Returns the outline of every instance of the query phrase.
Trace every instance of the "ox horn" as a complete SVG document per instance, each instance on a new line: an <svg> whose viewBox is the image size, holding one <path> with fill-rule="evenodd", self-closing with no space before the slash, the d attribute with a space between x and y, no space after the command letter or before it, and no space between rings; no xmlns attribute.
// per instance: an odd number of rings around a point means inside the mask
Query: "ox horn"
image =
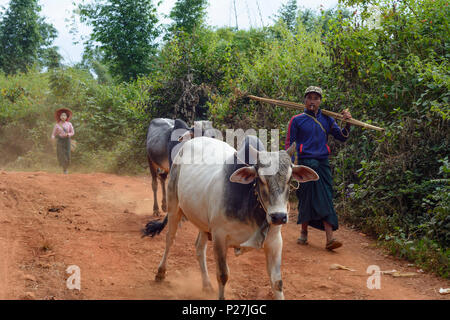
<svg viewBox="0 0 450 320"><path fill-rule="evenodd" d="M249 164L253 165L257 164L258 154L260 152L251 145L249 145Z"/></svg>
<svg viewBox="0 0 450 320"><path fill-rule="evenodd" d="M291 158L293 156L295 152L296 144L294 141L292 144L286 151Z"/></svg>

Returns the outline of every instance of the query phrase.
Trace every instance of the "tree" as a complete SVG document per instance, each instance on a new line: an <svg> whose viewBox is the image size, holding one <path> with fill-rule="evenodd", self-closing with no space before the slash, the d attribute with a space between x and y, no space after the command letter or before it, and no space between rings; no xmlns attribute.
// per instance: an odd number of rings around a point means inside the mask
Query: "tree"
<svg viewBox="0 0 450 320"><path fill-rule="evenodd" d="M88 53L83 54L82 61L78 64L78 68L93 72L94 72L97 77L98 83L103 84L113 84L113 78L107 65L102 62L105 60L101 51L97 48L97 49L92 51Z"/></svg>
<svg viewBox="0 0 450 320"><path fill-rule="evenodd" d="M173 8L170 13L169 17L175 22L169 27L169 31L179 30L191 34L194 28L199 25L203 24L206 12L206 8L208 4L208 0L177 0Z"/></svg>
<svg viewBox="0 0 450 320"><path fill-rule="evenodd" d="M58 47L52 45L53 41L57 36L57 31L53 25L46 22L44 18L40 17L38 21L40 34L41 34L41 45L38 50L38 58L41 65L50 68L56 68L61 66L61 62L62 58L58 51Z"/></svg>
<svg viewBox="0 0 450 320"><path fill-rule="evenodd" d="M305 8L298 11L297 24L302 24L305 28L307 32L312 32L319 31L322 35L326 35L330 30L330 25L333 21L337 21L340 19L347 19L352 15L350 11L346 8L341 7L337 9L331 9L325 10L321 9L320 12L316 12L310 9Z"/></svg>
<svg viewBox="0 0 450 320"><path fill-rule="evenodd" d="M152 66L152 58L155 54L157 45L155 40L160 34L159 30L157 26L158 20L156 13L156 9L151 0L96 0L92 3L88 4L83 3L79 5L77 13L79 14L81 21L89 25L93 28L90 38L86 43L88 54L98 49L102 52L103 60L102 62L108 65L110 70L113 75L124 81L134 80L140 75L144 75L150 73Z"/></svg>
<svg viewBox="0 0 450 320"><path fill-rule="evenodd" d="M295 31L296 21L297 11L298 9L297 4L297 0L288 0L288 2L280 7L277 17L285 22L289 30L293 32Z"/></svg>
<svg viewBox="0 0 450 320"><path fill-rule="evenodd" d="M58 51L58 48L55 46L51 46L53 47L45 48L41 49L39 55L39 60L41 65L46 67L50 69L58 68L62 66L61 62L62 58Z"/></svg>
<svg viewBox="0 0 450 320"><path fill-rule="evenodd" d="M315 13L312 9L307 8L303 10L300 10L298 13L297 22L302 24L308 32L313 32L318 26L317 19L318 21L318 19Z"/></svg>
<svg viewBox="0 0 450 320"><path fill-rule="evenodd" d="M40 7L37 0L11 0L9 6L0 23L0 67L6 74L13 74L19 71L25 72L31 66L38 61L39 57L47 55L46 47L50 46L57 34L56 30L51 24L47 24L44 19L39 16ZM52 52L53 58L57 54L56 48L52 48Z"/></svg>

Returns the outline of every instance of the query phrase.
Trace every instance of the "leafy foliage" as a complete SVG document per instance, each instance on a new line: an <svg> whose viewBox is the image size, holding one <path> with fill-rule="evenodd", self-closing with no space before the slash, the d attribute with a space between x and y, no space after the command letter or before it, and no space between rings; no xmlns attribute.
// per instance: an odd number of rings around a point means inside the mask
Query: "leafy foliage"
<svg viewBox="0 0 450 320"><path fill-rule="evenodd" d="M207 0L177 0L174 5L169 15L169 17L173 20L173 24L169 27L169 31L173 33L175 31L181 31L190 34L192 33L195 27L200 26L204 23L206 13L206 9L208 2Z"/></svg>
<svg viewBox="0 0 450 320"><path fill-rule="evenodd" d="M297 0L288 0L287 3L283 4L280 8L278 12L278 18L282 20L286 25L289 30L293 32L295 29L297 16L297 12L298 8L297 5Z"/></svg>
<svg viewBox="0 0 450 320"><path fill-rule="evenodd" d="M40 64L44 66L59 64L60 56L57 52L55 47L50 47L57 35L57 31L52 25L45 22L44 18L39 16L40 7L37 0L11 0L8 8L2 18L0 25L0 69L7 74L12 74L26 71L40 60Z"/></svg>
<svg viewBox="0 0 450 320"><path fill-rule="evenodd" d="M152 0L97 0L92 3L87 3L84 1L78 6L77 13L79 14L81 21L93 27L93 31L89 39L86 44L91 51L95 48L99 48L102 54L103 62L107 64L112 74L122 80L126 81L135 79L140 75L147 75L152 69L152 58L156 50L156 44L155 40L159 35L159 31L156 25L158 21L156 13L156 7L152 4Z"/></svg>
<svg viewBox="0 0 450 320"><path fill-rule="evenodd" d="M448 56L445 49L449 46L448 29L449 9L445 1L376 1L376 7L370 6L368 1L352 1L351 4L361 4L362 15L336 20L327 36L327 42L332 53L332 77L337 80L328 88L333 100L343 105L352 105L353 117L368 121L370 119L386 128L386 134L378 137L372 133L364 133L340 151L334 162L339 173L336 180L339 187L339 205L344 218L376 236L385 237L399 255L418 261L428 268L448 277L449 241L450 231L449 216L448 181L439 165L448 154L449 147L448 114L449 110L448 97L449 87ZM422 257L433 259L434 263L424 263ZM358 162L360 166L355 175L354 169Z"/></svg>

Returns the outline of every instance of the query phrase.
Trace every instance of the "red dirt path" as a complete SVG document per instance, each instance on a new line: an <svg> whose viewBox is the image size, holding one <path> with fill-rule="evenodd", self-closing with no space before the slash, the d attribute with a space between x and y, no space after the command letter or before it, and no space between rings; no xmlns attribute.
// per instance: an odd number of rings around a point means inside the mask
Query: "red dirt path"
<svg viewBox="0 0 450 320"><path fill-rule="evenodd" d="M165 245L165 230L154 238L140 238L140 230L150 218L153 202L150 180L146 177L133 177L104 174L74 174L66 175L41 172L10 172L0 171L0 299L217 299L217 293L209 294L202 293L199 267L195 255L194 243L198 232L192 224L185 222L179 230L169 258L167 277L163 283L155 283L153 279ZM282 230L284 243L282 267L285 299L450 299L449 295L443 296L438 293L439 287L450 288L450 281L423 273L413 278L397 278L387 275L381 276L381 290L369 290L366 285L367 277L366 270L369 265L378 265L383 270L395 270L414 273L417 269L406 262L390 257L374 246L374 241L342 225L335 235L344 242L344 246L334 252L324 250L324 233L310 229L310 246L301 246L295 243L299 233L292 210L290 221ZM236 258L230 249L228 255L230 274L226 289L226 299L272 299L263 251L252 251ZM78 265L81 271L81 291L66 288L67 268L71 265ZM217 288L213 256L209 244L207 260L213 287ZM336 263L349 267L357 271L330 270L330 265Z"/></svg>

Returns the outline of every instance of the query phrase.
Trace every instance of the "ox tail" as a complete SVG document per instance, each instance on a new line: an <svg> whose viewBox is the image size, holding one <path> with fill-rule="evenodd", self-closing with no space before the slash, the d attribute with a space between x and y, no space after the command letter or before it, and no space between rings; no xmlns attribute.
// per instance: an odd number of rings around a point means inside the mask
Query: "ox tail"
<svg viewBox="0 0 450 320"><path fill-rule="evenodd" d="M144 229L142 229L142 238L146 236L149 236L154 237L154 236L159 234L165 227L167 223L168 219L168 214L167 214L162 222L160 221L151 221L147 223Z"/></svg>

